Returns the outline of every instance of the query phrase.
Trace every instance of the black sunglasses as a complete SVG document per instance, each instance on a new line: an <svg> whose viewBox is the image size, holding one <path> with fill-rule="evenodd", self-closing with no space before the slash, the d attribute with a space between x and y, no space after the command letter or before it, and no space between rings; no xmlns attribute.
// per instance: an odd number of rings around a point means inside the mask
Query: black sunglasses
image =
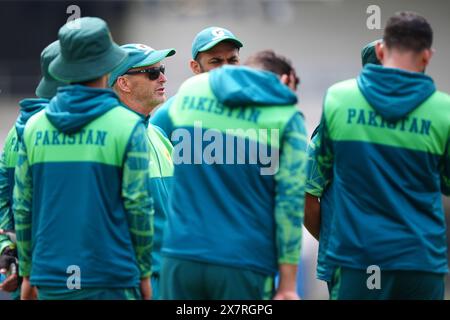
<svg viewBox="0 0 450 320"><path fill-rule="evenodd" d="M160 77L160 73L164 74L165 72L165 65L161 65L160 67L156 67L145 69L134 71L129 71L124 74L126 74L130 75L137 74L145 73L147 74L149 79L152 80L156 80Z"/></svg>

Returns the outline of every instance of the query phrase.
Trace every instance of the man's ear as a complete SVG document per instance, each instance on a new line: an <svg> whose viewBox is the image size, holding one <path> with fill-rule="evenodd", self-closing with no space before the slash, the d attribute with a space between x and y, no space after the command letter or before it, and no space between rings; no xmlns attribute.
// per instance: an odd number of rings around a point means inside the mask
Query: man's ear
<svg viewBox="0 0 450 320"><path fill-rule="evenodd" d="M200 65L197 61L193 60L191 60L190 63L190 67L192 71L194 74L198 74L202 73L202 70Z"/></svg>
<svg viewBox="0 0 450 320"><path fill-rule="evenodd" d="M383 64L383 60L385 57L385 44L381 41L379 42L377 42L375 46L375 52L378 60Z"/></svg>
<svg viewBox="0 0 450 320"><path fill-rule="evenodd" d="M119 90L125 92L130 93L131 91L129 80L125 77L123 76L119 76L116 81L116 85Z"/></svg>
<svg viewBox="0 0 450 320"><path fill-rule="evenodd" d="M280 81L287 86L293 91L295 92L297 89L297 83L295 74L292 72L288 75L289 74L284 74L280 77Z"/></svg>
<svg viewBox="0 0 450 320"><path fill-rule="evenodd" d="M421 55L421 63L423 64L423 68L425 71L425 69L429 64L434 54L435 50L433 49L424 49Z"/></svg>
<svg viewBox="0 0 450 320"><path fill-rule="evenodd" d="M289 75L285 74L284 74L280 77L280 81L284 84L288 86L289 86Z"/></svg>

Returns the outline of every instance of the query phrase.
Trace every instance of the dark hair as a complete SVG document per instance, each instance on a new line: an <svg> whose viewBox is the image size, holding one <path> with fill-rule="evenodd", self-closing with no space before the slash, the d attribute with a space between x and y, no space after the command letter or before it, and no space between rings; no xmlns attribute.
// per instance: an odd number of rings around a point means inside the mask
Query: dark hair
<svg viewBox="0 0 450 320"><path fill-rule="evenodd" d="M433 39L433 31L430 25L425 18L413 12L400 12L389 19L386 25L384 32L383 41L389 49L393 48L405 51L413 51L417 53L431 48Z"/></svg>
<svg viewBox="0 0 450 320"><path fill-rule="evenodd" d="M258 67L268 71L270 71L280 76L285 74L290 75L291 73L295 76L296 80L296 85L298 85L299 79L296 74L295 68L293 67L291 61L285 57L281 55L277 54L272 50L264 50L256 53L252 55L248 58L244 64L248 66Z"/></svg>

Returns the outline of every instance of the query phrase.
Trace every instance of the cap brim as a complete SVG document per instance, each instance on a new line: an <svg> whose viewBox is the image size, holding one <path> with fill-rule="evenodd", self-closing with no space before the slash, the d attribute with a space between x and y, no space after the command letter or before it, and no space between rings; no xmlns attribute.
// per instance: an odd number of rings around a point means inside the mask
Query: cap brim
<svg viewBox="0 0 450 320"><path fill-rule="evenodd" d="M243 47L243 45L241 41L236 38L232 37L222 37L222 38L212 41L208 43L199 49L198 52L203 52L208 50L215 46L219 43L225 41L233 42L239 48Z"/></svg>
<svg viewBox="0 0 450 320"><path fill-rule="evenodd" d="M117 78L125 73L129 70L133 68L142 67L152 65L161 61L165 58L172 56L176 53L176 49L170 48L172 49L156 50L154 51L142 61L138 62L137 64L131 65L127 58L122 64L112 71L108 83L109 87L113 87L113 86L117 80Z"/></svg>
<svg viewBox="0 0 450 320"><path fill-rule="evenodd" d="M159 50L156 50L149 54L149 56L145 59L137 64L132 66L132 68L135 68L149 66L157 63L168 57L173 56L176 52L177 51L173 48L169 49Z"/></svg>
<svg viewBox="0 0 450 320"><path fill-rule="evenodd" d="M66 83L52 79L46 78L47 77L42 77L37 87L35 92L36 96L41 98L50 99L56 95L57 89L58 87L67 85L66 84Z"/></svg>
<svg viewBox="0 0 450 320"><path fill-rule="evenodd" d="M72 62L66 61L60 54L56 59L52 61L49 67L49 74L56 79L64 82L73 83L86 81L96 79L111 72L125 60L128 55L128 53L116 44L113 44L111 48L106 53L99 57L92 57L92 59L86 59L83 61Z"/></svg>

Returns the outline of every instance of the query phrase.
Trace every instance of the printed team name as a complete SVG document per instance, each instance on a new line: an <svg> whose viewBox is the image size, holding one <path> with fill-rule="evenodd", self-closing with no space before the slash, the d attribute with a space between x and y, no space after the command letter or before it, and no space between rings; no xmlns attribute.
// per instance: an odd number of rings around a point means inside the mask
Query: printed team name
<svg viewBox="0 0 450 320"><path fill-rule="evenodd" d="M184 96L181 108L183 110L195 110L204 112L211 113L218 115L225 115L231 118L248 121L254 123L258 123L258 119L261 113L261 111L254 107L239 107L227 108L216 100L206 97L188 96Z"/></svg>
<svg viewBox="0 0 450 320"><path fill-rule="evenodd" d="M215 165L215 164L260 165L260 175L273 175L277 173L279 168L279 148L273 145L279 140L279 129L227 129L223 132L213 129L203 128L202 121L194 121L194 127L192 132L184 128L179 128L173 131L171 136L171 140L174 146L172 156L174 165L187 164L198 164Z"/></svg>
<svg viewBox="0 0 450 320"><path fill-rule="evenodd" d="M67 134L54 130L36 131L34 146L45 145L76 145L74 144L83 145L90 145L105 146L107 134L107 131L93 130L92 129L86 130L85 129L73 134Z"/></svg>
<svg viewBox="0 0 450 320"><path fill-rule="evenodd" d="M426 119L419 119L415 117L408 117L403 119L396 122L389 122L382 118L380 115L373 111L362 110L352 109L348 109L347 124L357 124L370 126L382 128L385 128L424 135L429 135L432 122Z"/></svg>

